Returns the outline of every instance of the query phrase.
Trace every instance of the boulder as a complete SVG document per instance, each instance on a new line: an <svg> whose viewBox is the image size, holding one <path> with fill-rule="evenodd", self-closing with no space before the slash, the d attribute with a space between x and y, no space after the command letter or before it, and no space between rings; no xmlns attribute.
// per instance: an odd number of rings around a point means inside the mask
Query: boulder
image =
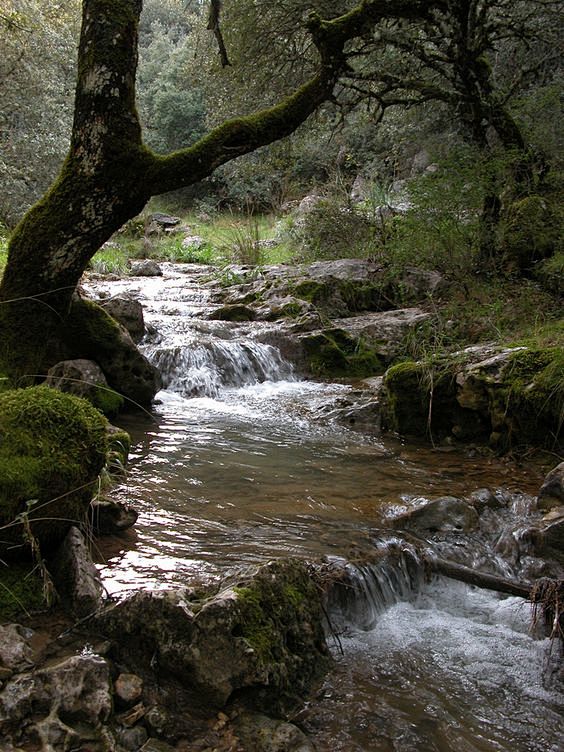
<svg viewBox="0 0 564 752"><path fill-rule="evenodd" d="M83 358L61 361L50 368L47 373L46 384L63 392L72 394L86 399L107 416L111 417L118 413L123 404L123 398L109 387L105 376L99 365L93 361Z"/></svg>
<svg viewBox="0 0 564 752"><path fill-rule="evenodd" d="M109 607L96 618L97 629L117 643L118 661L123 656L140 673L155 669L158 678L175 679L190 693L193 706L203 713L222 708L235 692L239 699L252 706L281 712L306 694L312 683L328 665L329 659L322 626L323 616L317 589L309 577L306 563L289 560L273 562L223 585L216 594L205 597L188 588L172 591L138 592L128 599Z"/></svg>
<svg viewBox="0 0 564 752"><path fill-rule="evenodd" d="M393 526L399 529L412 530L423 533L448 532L467 533L478 528L479 522L478 514L472 505L465 501L454 497L445 496L431 501L425 501L408 512L393 519Z"/></svg>
<svg viewBox="0 0 564 752"><path fill-rule="evenodd" d="M537 505L539 509L546 510L554 506L564 505L564 461L550 471L545 478L538 495Z"/></svg>
<svg viewBox="0 0 564 752"><path fill-rule="evenodd" d="M62 334L67 348L73 357L88 358L96 361L104 372L109 386L126 398L125 407L150 405L155 393L161 388L161 378L157 370L138 349L125 328L111 317L103 308L92 301L77 297L73 301L69 317L66 321Z"/></svg>
<svg viewBox="0 0 564 752"><path fill-rule="evenodd" d="M79 524L84 521L90 501L97 487L96 481L106 462L108 446L107 421L101 413L84 400L45 386L3 392L0 397L0 524L3 528L0 546L0 558L26 554L30 531L42 549L53 548L60 544L72 524Z"/></svg>
<svg viewBox="0 0 564 752"><path fill-rule="evenodd" d="M124 503L106 499L95 499L90 506L90 513L89 517L93 532L97 535L114 535L119 534L132 527L136 522L138 518L138 513L131 506Z"/></svg>
<svg viewBox="0 0 564 752"><path fill-rule="evenodd" d="M130 297L111 297L101 302L101 305L107 313L120 323L129 333L133 341L137 343L143 338L145 331L143 308L139 301Z"/></svg>
<svg viewBox="0 0 564 752"><path fill-rule="evenodd" d="M109 666L100 656L83 652L31 672L18 674L8 681L0 693L0 738L15 745L46 750L88 749L101 750L99 743L105 735L102 724L108 719L112 709Z"/></svg>
<svg viewBox="0 0 564 752"><path fill-rule="evenodd" d="M145 259L133 262L132 263L129 272L130 276L147 277L162 276L163 274L162 270L158 263L151 259Z"/></svg>
<svg viewBox="0 0 564 752"><path fill-rule="evenodd" d="M152 235L156 235L174 230L182 222L181 218L159 212L155 212L149 216L146 223L145 234L149 236Z"/></svg>

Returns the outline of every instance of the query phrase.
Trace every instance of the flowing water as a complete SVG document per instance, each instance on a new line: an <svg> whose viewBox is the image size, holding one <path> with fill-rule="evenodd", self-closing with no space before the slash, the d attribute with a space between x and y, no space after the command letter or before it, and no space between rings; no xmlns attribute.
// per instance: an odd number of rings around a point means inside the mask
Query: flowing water
<svg viewBox="0 0 564 752"><path fill-rule="evenodd" d="M204 267L163 265L164 277L95 283L91 286L98 296L133 294L142 300L151 333L143 347L147 355L162 370L164 386L152 415L128 415L122 423L134 439L128 478L115 492L116 497L134 505L141 516L126 538L103 543L101 571L107 591L118 593L141 587L166 587L189 580L210 581L230 569L288 555L345 559L373 548L387 517L422 497L465 495L481 487L504 487L534 494L541 481L541 472L492 459L470 457L455 451L435 451L373 434L355 432L327 418L333 408L357 395L358 385L317 383L301 380L278 351L247 325L207 320L214 285L205 283L209 270ZM340 617L342 653L335 645L336 668L300 719L322 752L432 751L557 750L564 748L560 718L564 705L555 688L547 684L546 642L528 633L529 615L519 599L503 598L451 583L425 585L419 577L402 579L402 574L355 570L358 598Z"/></svg>

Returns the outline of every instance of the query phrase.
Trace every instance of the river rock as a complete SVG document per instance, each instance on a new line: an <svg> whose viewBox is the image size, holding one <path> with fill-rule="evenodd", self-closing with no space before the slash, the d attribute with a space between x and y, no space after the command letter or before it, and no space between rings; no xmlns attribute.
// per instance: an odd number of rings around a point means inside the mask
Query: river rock
<svg viewBox="0 0 564 752"><path fill-rule="evenodd" d="M190 693L194 707L207 711L222 708L235 691L247 702L279 712L307 693L312 681L328 666L328 655L322 625L322 612L318 593L303 562L290 560L273 562L222 587L218 593L204 598L187 588L171 591L140 592L108 608L95 619L99 630L116 641L119 660L125 660L140 673L147 672L153 666L159 681L174 678Z"/></svg>
<svg viewBox="0 0 564 752"><path fill-rule="evenodd" d="M143 689L143 679L136 674L128 673L120 673L114 683L114 690L116 699L124 706L129 707L138 701L141 697Z"/></svg>
<svg viewBox="0 0 564 752"><path fill-rule="evenodd" d="M90 300L77 297L73 300L70 314L65 327L65 342L73 356L95 359L105 374L108 384L120 394L127 398L126 406L149 405L161 385L161 378L157 370L138 349L127 330L115 320L100 306Z"/></svg>
<svg viewBox="0 0 564 752"><path fill-rule="evenodd" d="M95 499L90 506L90 513L89 517L94 533L98 535L117 535L132 527L136 522L138 518L138 513L133 507L125 503L107 499Z"/></svg>
<svg viewBox="0 0 564 752"><path fill-rule="evenodd" d="M478 528L479 522L479 516L475 509L464 500L453 497L446 496L424 503L393 519L393 526L400 529L413 530L426 533L447 532L467 533Z"/></svg>
<svg viewBox="0 0 564 752"><path fill-rule="evenodd" d="M33 630L24 627L18 624L8 624L4 625L0 625L0 668L12 670L21 670L32 665L33 661L33 651L29 642L33 636Z"/></svg>
<svg viewBox="0 0 564 752"><path fill-rule="evenodd" d="M143 308L139 301L131 297L112 297L108 299L101 301L101 306L128 331L133 341L137 343L143 338L145 331Z"/></svg>
<svg viewBox="0 0 564 752"><path fill-rule="evenodd" d="M41 750L55 750L86 749L94 751L113 748L100 746L98 742L106 735L101 725L109 718L112 707L109 666L99 655L84 653L69 657L33 672L19 674L11 679L0 693L0 736L17 747L21 745L27 749L31 743Z"/></svg>
<svg viewBox="0 0 564 752"><path fill-rule="evenodd" d="M46 383L50 386L64 392L74 394L81 397L88 398L96 391L98 386L108 388L105 376L98 364L91 360L83 359L75 359L60 362L51 367L47 373Z"/></svg>
<svg viewBox="0 0 564 752"><path fill-rule="evenodd" d="M564 505L564 461L550 471L545 478L538 495L538 499L537 503L540 510L549 509L554 506Z"/></svg>
<svg viewBox="0 0 564 752"><path fill-rule="evenodd" d="M296 726L285 721L273 719L263 715L253 713L240 715L235 721L236 734L242 742L245 749L254 752L315 752L315 748L304 733Z"/></svg>
<svg viewBox="0 0 564 752"><path fill-rule="evenodd" d="M151 259L143 259L132 263L129 272L130 276L147 277L162 276L163 274L162 270L158 263Z"/></svg>
<svg viewBox="0 0 564 752"><path fill-rule="evenodd" d="M101 603L102 587L99 574L92 560L90 553L83 535L77 527L73 526L69 530L62 544L52 558L50 569L58 594L76 616L83 617L97 610Z"/></svg>

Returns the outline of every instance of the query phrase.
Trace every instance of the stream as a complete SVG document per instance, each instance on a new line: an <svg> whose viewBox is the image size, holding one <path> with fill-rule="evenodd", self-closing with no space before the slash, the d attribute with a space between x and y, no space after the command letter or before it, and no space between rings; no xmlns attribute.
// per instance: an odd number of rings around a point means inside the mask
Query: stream
<svg viewBox="0 0 564 752"><path fill-rule="evenodd" d="M217 285L206 266L162 264L164 276L90 281L84 286L95 297L131 295L142 302L149 333L141 348L162 373L165 388L158 394L153 412L126 414L119 422L133 437L127 479L113 490L114 498L132 504L139 513L138 523L125 537L102 540L99 566L107 591L117 595L136 588L170 587L188 581L211 582L231 570L285 556L350 560L353 552L369 551L389 518L423 499L444 495L467 496L478 488L507 489L535 495L543 479L540 470L446 448L437 450L368 432L354 431L332 419L332 410L358 393L359 384L304 381L264 337L264 325L207 320ZM339 636L334 639L335 666L314 699L296 718L321 752L494 752L558 752L564 748L562 725L563 700L550 673L549 641L530 633L530 609L519 598L503 597L443 579L427 583L419 578L402 586L367 587L361 603L350 613L341 614ZM509 564L499 559L496 570L509 575ZM375 571L358 577L389 578L385 573Z"/></svg>

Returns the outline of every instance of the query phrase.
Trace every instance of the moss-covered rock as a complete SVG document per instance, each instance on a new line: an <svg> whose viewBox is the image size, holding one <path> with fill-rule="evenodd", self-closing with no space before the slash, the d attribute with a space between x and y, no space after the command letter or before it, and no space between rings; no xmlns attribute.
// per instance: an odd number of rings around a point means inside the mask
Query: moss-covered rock
<svg viewBox="0 0 564 752"><path fill-rule="evenodd" d="M505 264L508 268L518 270L527 270L540 261L551 256L556 250L561 241L562 219L546 198L538 195L533 195L521 199L511 204L502 218L500 245L505 258Z"/></svg>
<svg viewBox="0 0 564 752"><path fill-rule="evenodd" d="M111 388L126 398L126 405L149 405L161 385L159 373L139 351L126 330L107 313L103 308L91 301L80 298L74 298L69 316L60 334L61 338L66 344L69 357L91 359L100 365Z"/></svg>
<svg viewBox="0 0 564 752"><path fill-rule="evenodd" d="M534 273L534 277L541 285L545 289L560 296L564 296L564 251L560 251L555 253L552 257L546 259L535 266Z"/></svg>
<svg viewBox="0 0 564 752"><path fill-rule="evenodd" d="M523 349L514 353L504 368L502 375L502 387L498 390L493 406L496 424L502 427L505 444L528 443L558 446L561 440L564 420L564 348L554 347L541 349Z"/></svg>
<svg viewBox="0 0 564 752"><path fill-rule="evenodd" d="M107 437L107 422L100 412L83 399L44 386L8 391L0 394L0 557L15 556L27 550L27 526L42 548L46 549L60 543L71 524L83 521L95 489L98 476L105 464L108 446Z"/></svg>
<svg viewBox="0 0 564 752"><path fill-rule="evenodd" d="M283 560L270 563L223 585L218 593L205 595L188 589L137 593L131 598L107 609L97 617L97 629L115 641L119 660L122 655L142 674L153 669L166 680L175 679L190 694L193 712L200 708L205 715L235 698L252 708L280 714L305 696L312 684L327 668L330 660L325 642L320 594L309 574L306 563L296 560Z"/></svg>
<svg viewBox="0 0 564 752"><path fill-rule="evenodd" d="M305 366L314 376L327 377L360 378L383 373L384 368L383 362L375 351L367 346L362 339L352 337L339 327L305 334L299 337L299 341L304 353Z"/></svg>
<svg viewBox="0 0 564 752"><path fill-rule="evenodd" d="M533 349L521 347L503 350L480 360L472 348L460 357L397 364L386 372L384 380L384 426L401 434L422 436L429 433L434 439L449 436L462 440L482 440L503 451L521 444L559 446L564 418L564 352L562 348Z"/></svg>
<svg viewBox="0 0 564 752"><path fill-rule="evenodd" d="M483 425L478 415L460 407L456 399L455 368L445 360L420 362L407 361L392 366L386 373L384 379L384 427L404 435L425 436L435 440L453 434L462 439L473 439L485 433Z"/></svg>

